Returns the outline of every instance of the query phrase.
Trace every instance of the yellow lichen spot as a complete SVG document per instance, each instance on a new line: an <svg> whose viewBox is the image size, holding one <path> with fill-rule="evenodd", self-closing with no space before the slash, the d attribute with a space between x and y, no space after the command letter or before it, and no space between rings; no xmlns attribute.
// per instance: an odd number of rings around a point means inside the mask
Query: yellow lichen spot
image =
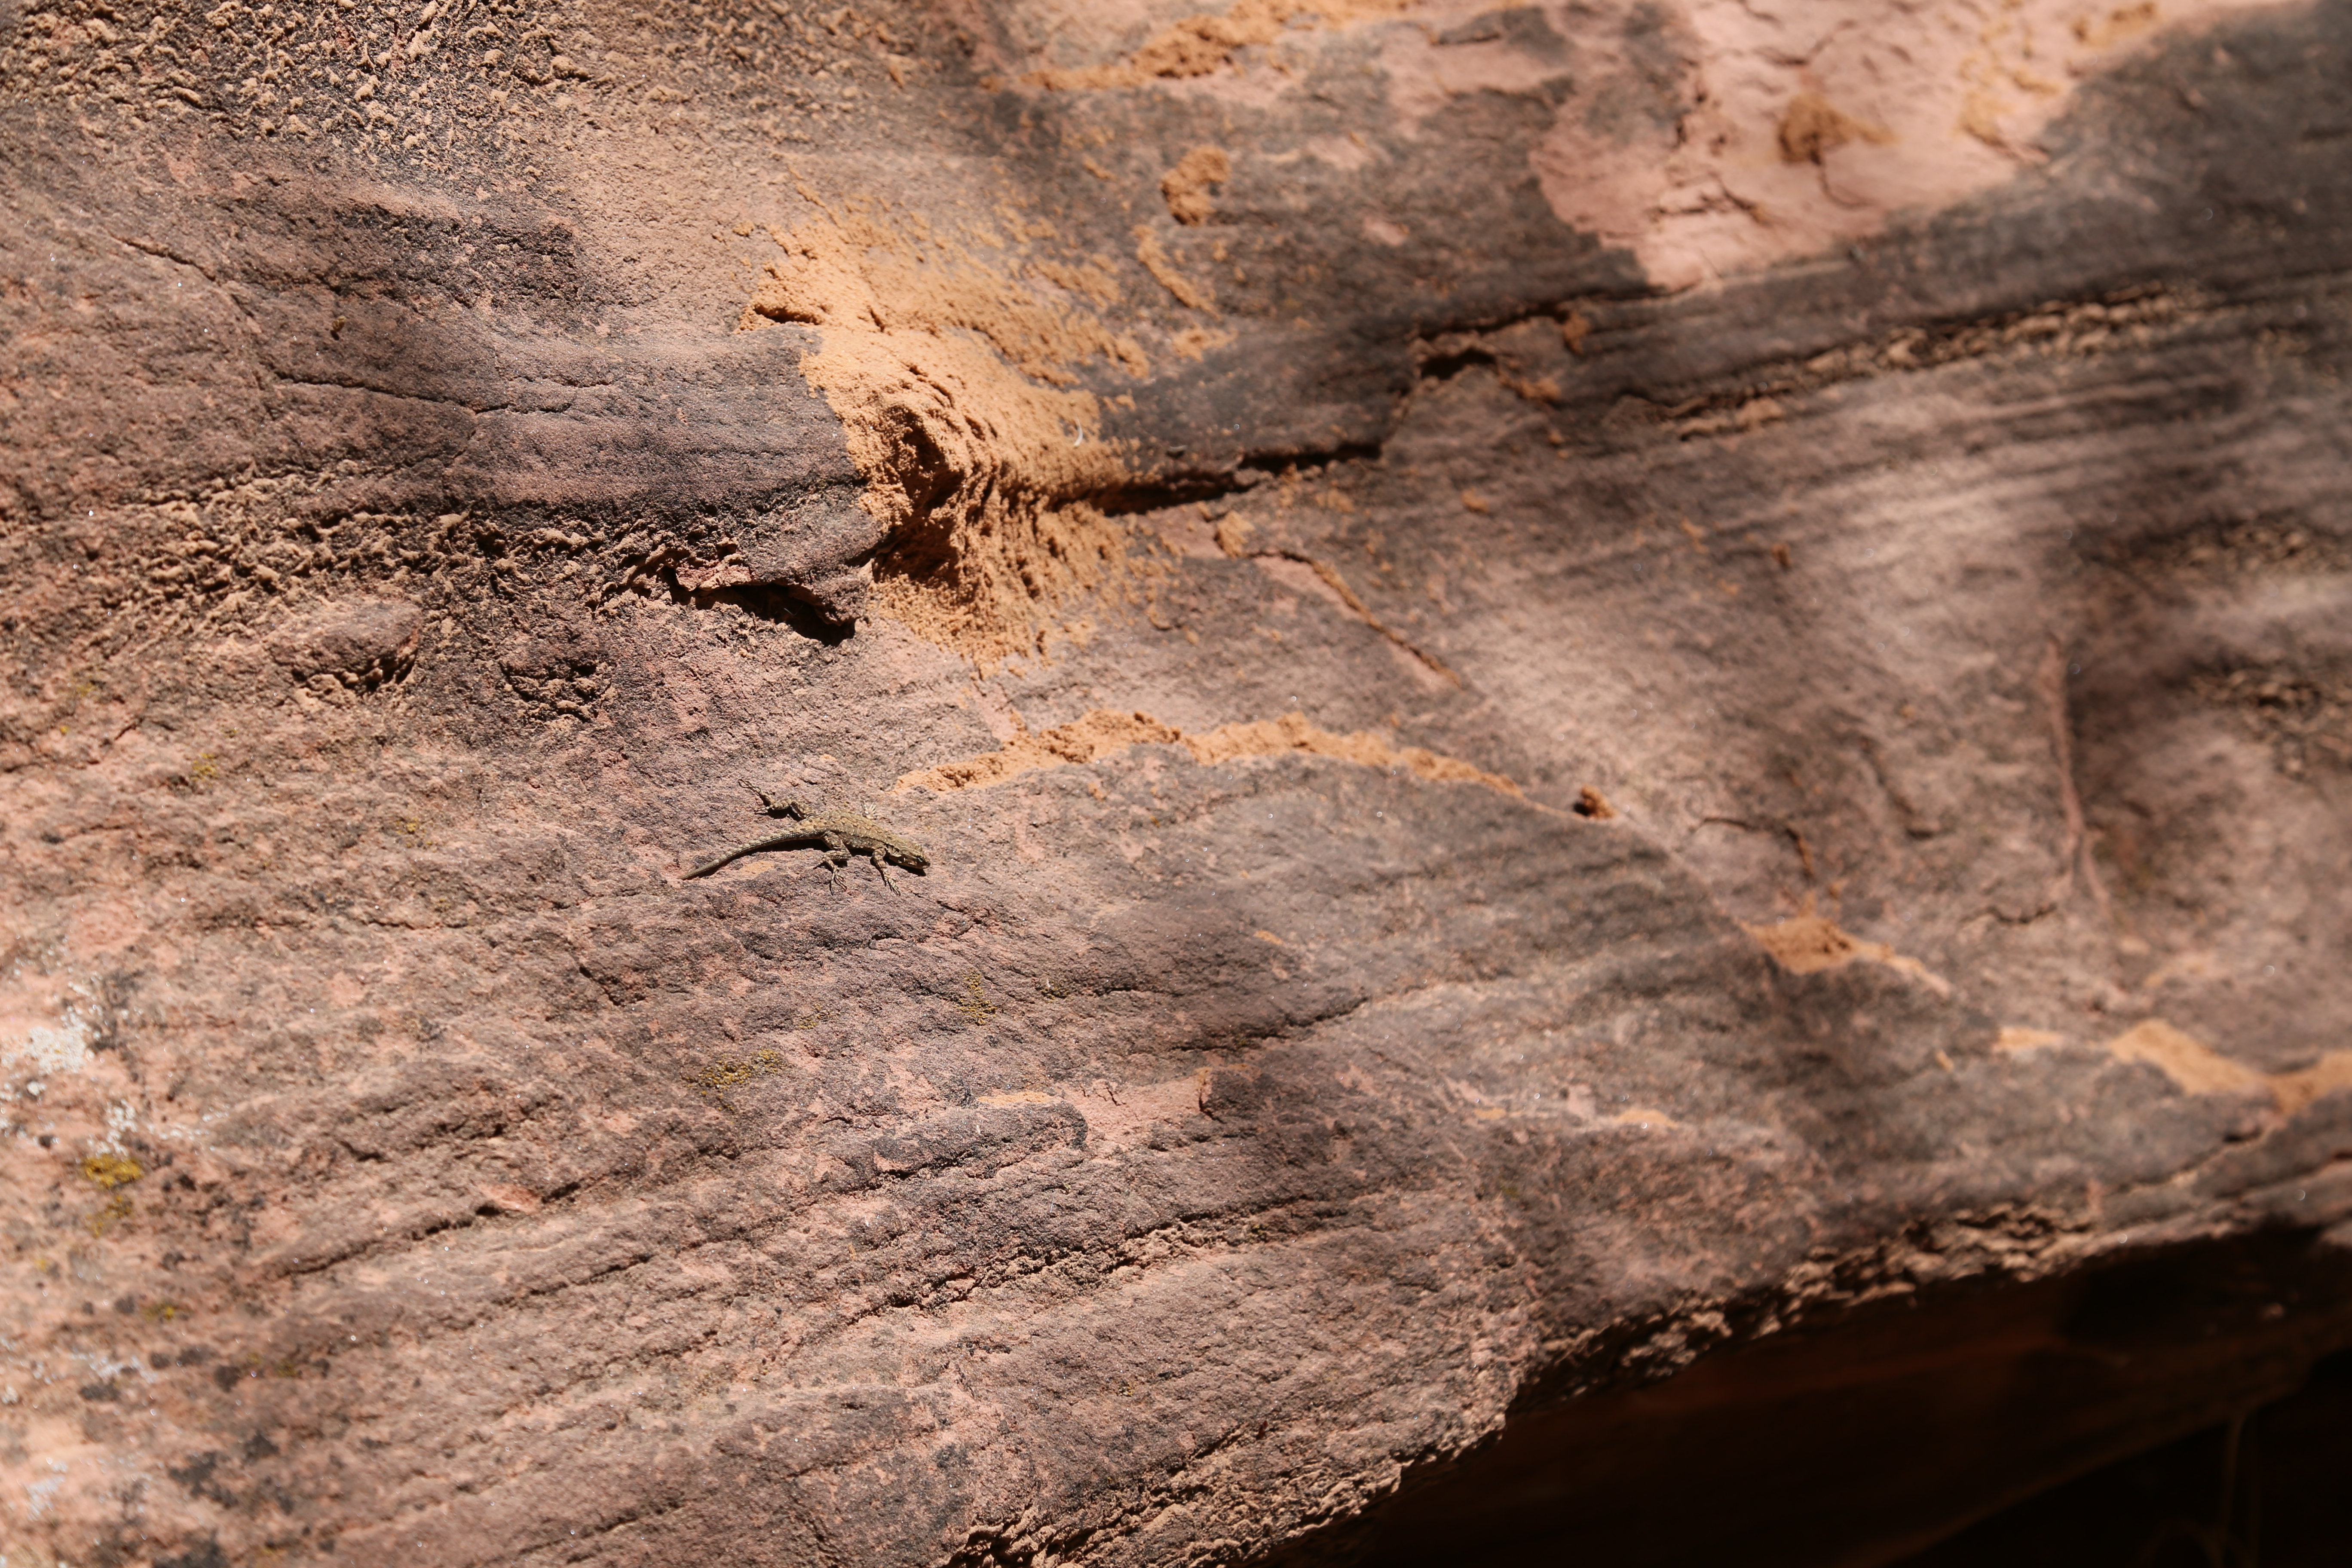
<svg viewBox="0 0 2352 1568"><path fill-rule="evenodd" d="M707 1090L719 1090L768 1075L781 1069L785 1065L782 1054L772 1048L759 1050L747 1058L721 1060L689 1077L689 1082Z"/></svg>
<svg viewBox="0 0 2352 1568"><path fill-rule="evenodd" d="M80 1171L83 1177L100 1188L110 1190L137 1181L144 1175L144 1168L133 1158L110 1152L102 1152L87 1157L80 1162Z"/></svg>
<svg viewBox="0 0 2352 1568"><path fill-rule="evenodd" d="M990 1016L999 1010L997 1006L987 1000L984 993L982 977L975 973L967 980L967 996L956 1005L974 1026L984 1026Z"/></svg>

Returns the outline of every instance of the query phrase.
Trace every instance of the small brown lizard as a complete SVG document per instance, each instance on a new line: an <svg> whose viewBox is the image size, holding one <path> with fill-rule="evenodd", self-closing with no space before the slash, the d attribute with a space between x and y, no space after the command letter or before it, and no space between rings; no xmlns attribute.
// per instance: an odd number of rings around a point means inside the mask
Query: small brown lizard
<svg viewBox="0 0 2352 1568"><path fill-rule="evenodd" d="M792 819L795 825L790 829L736 847L687 873L688 879L706 876L741 857L772 849L803 847L823 847L830 879L838 883L839 868L848 865L853 853L867 853L886 886L892 886L885 862L894 863L920 874L929 864L926 850L862 815L835 809L810 815L795 798L778 802L753 787L769 816Z"/></svg>

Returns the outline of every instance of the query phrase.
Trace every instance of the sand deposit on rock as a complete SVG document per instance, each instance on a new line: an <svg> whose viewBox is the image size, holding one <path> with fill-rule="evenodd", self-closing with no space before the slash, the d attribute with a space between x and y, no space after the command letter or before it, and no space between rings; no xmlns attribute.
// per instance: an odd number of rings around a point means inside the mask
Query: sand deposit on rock
<svg viewBox="0 0 2352 1568"><path fill-rule="evenodd" d="M928 638L987 664L1042 648L1065 603L1115 578L1126 566L1125 533L1083 499L1116 486L1127 473L1119 453L1102 438L1099 400L1076 384L1072 366L1095 359L1139 374L1150 369L1142 349L1074 301L1058 300L915 221L898 228L862 204L820 206L820 215L789 232L770 230L788 259L773 263L742 313L745 329L771 321L805 323L824 332L823 350L803 358L802 372L843 420L852 457L868 483L863 504L889 531L873 563L876 607Z"/></svg>

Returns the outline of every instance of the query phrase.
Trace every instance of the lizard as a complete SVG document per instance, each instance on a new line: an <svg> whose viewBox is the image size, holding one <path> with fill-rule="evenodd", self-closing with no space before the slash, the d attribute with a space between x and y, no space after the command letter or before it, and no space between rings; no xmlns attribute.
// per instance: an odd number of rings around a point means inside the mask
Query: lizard
<svg viewBox="0 0 2352 1568"><path fill-rule="evenodd" d="M687 872L687 880L706 876L744 856L772 849L803 847L823 847L830 879L838 883L839 868L848 865L853 853L867 853L886 886L894 888L885 863L894 863L920 874L928 868L929 854L919 846L859 814L843 810L822 810L812 815L797 799L772 800L765 793L747 784L760 799L766 816L791 820L793 825L786 830L738 846Z"/></svg>

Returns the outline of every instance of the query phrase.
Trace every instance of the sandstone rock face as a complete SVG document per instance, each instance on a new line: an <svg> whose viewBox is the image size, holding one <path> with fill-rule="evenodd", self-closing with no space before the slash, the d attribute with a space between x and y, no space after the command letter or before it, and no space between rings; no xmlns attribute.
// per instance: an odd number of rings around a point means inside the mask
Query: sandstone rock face
<svg viewBox="0 0 2352 1568"><path fill-rule="evenodd" d="M0 542L9 600L0 622L0 1539L37 1563L1139 1563L1469 1559L1580 1541L1601 1560L1889 1560L2024 1488L2269 1397L2352 1337L2352 515L2347 512L2352 17L2342 5L2010 6L1988 26L1885 5L1298 4L600 6L439 0L415 11L28 0L0 16ZM681 873L767 828L753 790L861 812L929 852L920 877L792 848ZM1864 1490L1828 1534L1808 1500ZM1672 1499L1747 1498L1710 1523Z"/></svg>

